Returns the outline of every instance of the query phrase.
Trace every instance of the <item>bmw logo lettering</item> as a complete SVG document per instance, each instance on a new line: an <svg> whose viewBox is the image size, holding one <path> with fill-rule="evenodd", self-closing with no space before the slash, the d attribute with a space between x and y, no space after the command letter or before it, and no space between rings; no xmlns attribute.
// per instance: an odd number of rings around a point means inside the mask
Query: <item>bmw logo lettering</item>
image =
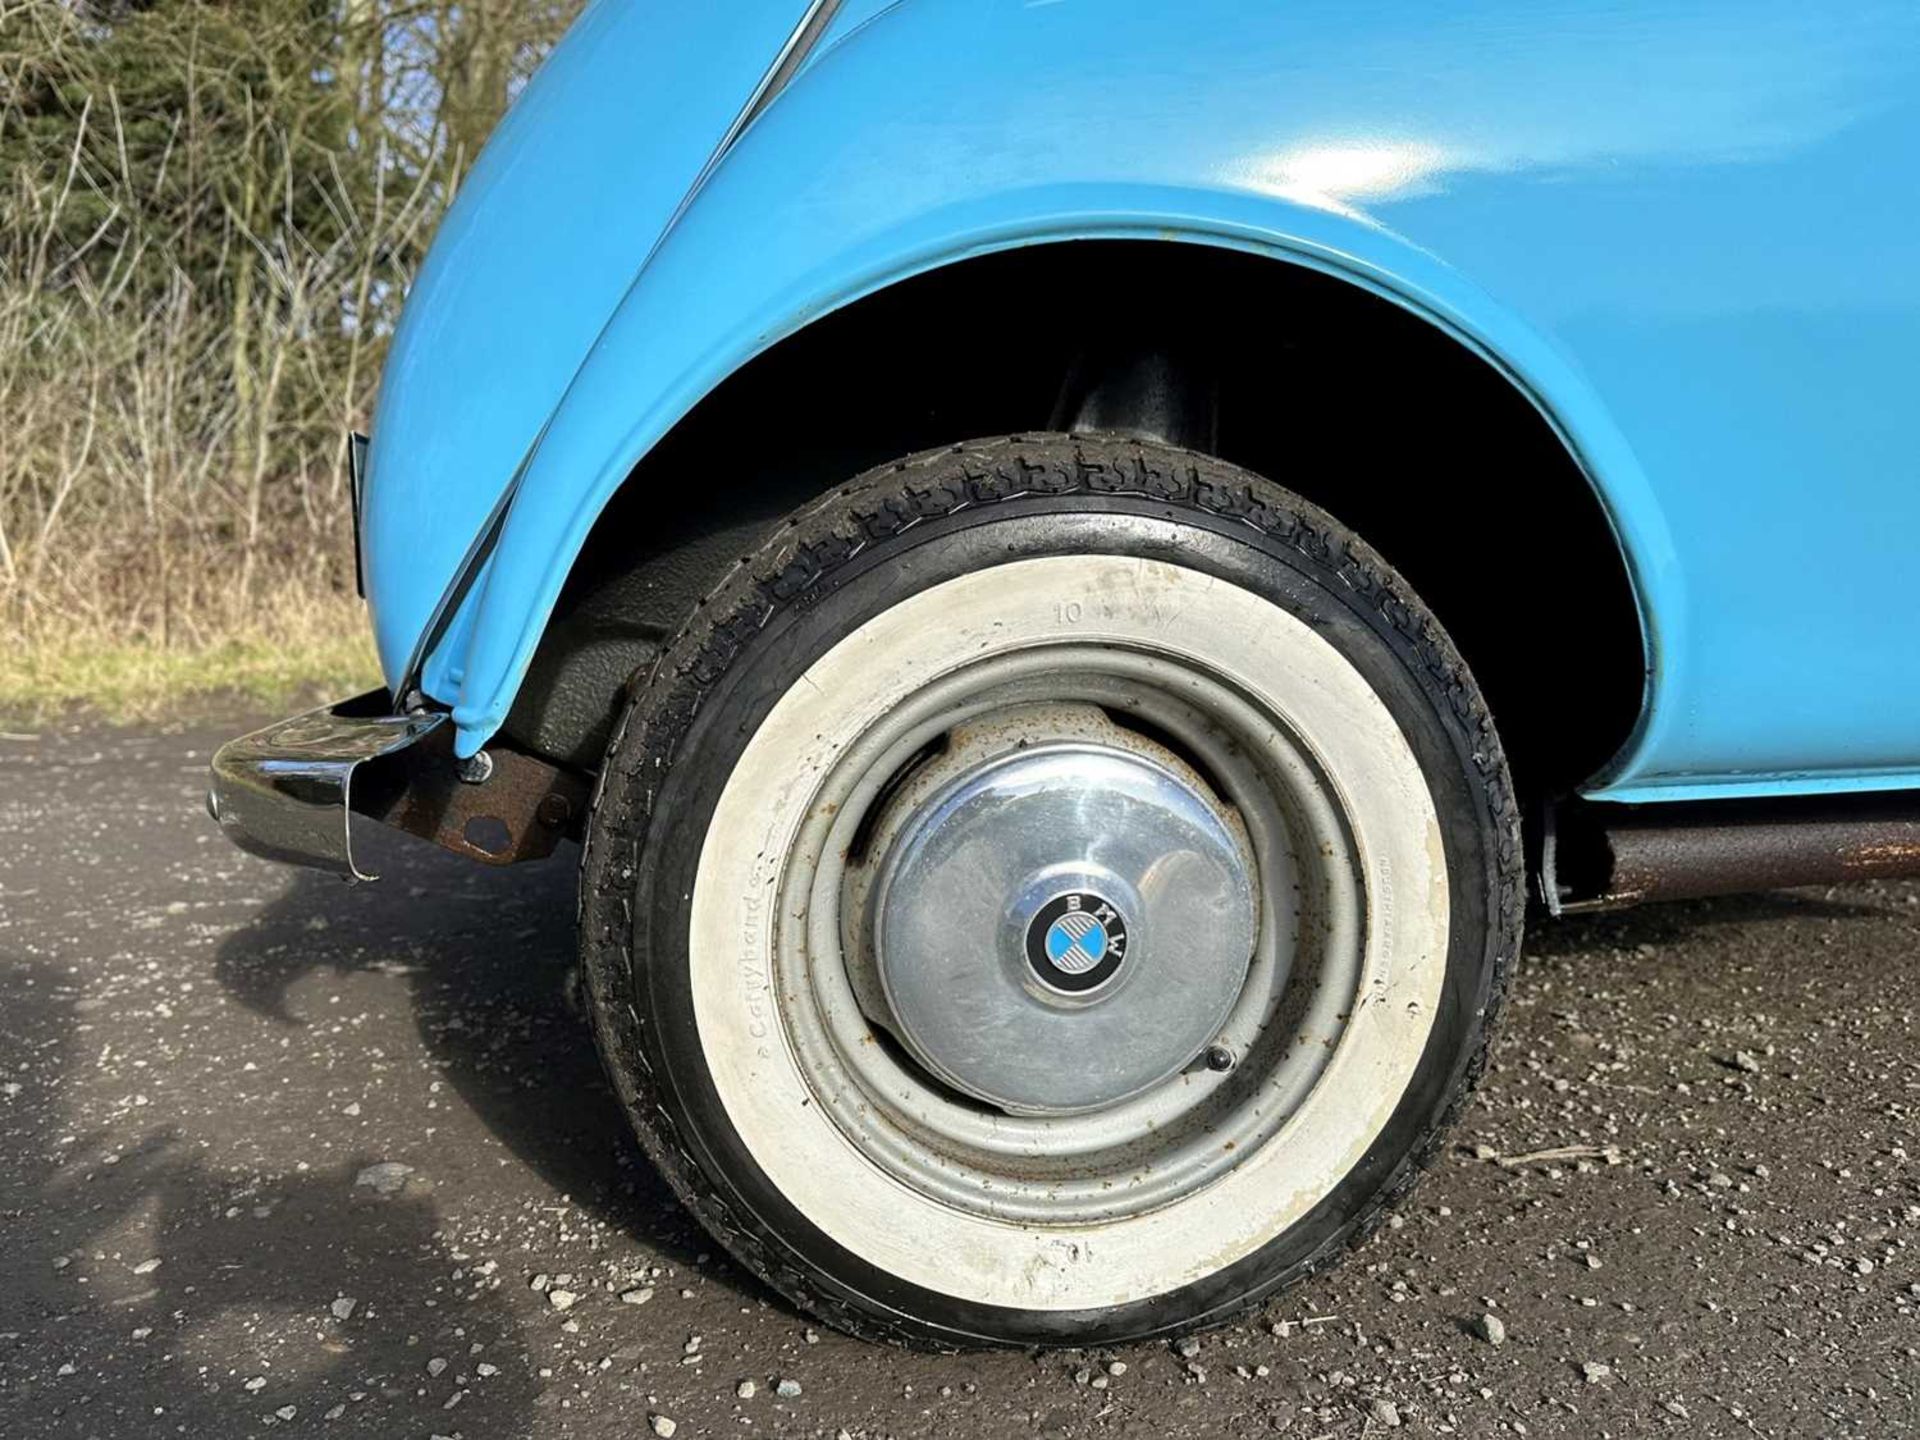
<svg viewBox="0 0 1920 1440"><path fill-rule="evenodd" d="M1060 895L1041 907L1028 924L1025 945L1027 961L1039 980L1050 988L1067 993L1085 993L1106 984L1120 969L1127 955L1128 931L1124 917L1110 901L1090 891L1075 891Z"/></svg>

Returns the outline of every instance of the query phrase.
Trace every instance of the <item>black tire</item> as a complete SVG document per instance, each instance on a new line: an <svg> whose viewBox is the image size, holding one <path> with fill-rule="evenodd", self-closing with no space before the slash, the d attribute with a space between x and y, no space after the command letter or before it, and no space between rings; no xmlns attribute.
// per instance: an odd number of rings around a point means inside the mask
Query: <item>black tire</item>
<svg viewBox="0 0 1920 1440"><path fill-rule="evenodd" d="M1430 1160L1484 1067L1490 1028L1518 953L1523 909L1522 854L1512 787L1493 724L1469 672L1434 618L1383 560L1332 518L1268 481L1211 458L1149 443L1051 435L972 442L877 469L793 515L698 606L631 701L610 745L583 855L581 937L599 1044L618 1093L646 1150L690 1209L737 1260L800 1308L861 1337L932 1346L1087 1344L1176 1333L1229 1320L1326 1265L1366 1235ZM942 1293L883 1270L823 1231L781 1193L731 1121L702 1048L693 1008L688 941L697 869L708 826L729 777L757 728L812 662L852 629L931 585L1021 557L1110 553L1169 562L1245 589L1307 623L1362 675L1397 723L1427 783L1443 842L1448 903L1439 1005L1405 1091L1357 1164L1294 1223L1252 1252L1175 1290L1088 1308L1021 1308Z"/></svg>

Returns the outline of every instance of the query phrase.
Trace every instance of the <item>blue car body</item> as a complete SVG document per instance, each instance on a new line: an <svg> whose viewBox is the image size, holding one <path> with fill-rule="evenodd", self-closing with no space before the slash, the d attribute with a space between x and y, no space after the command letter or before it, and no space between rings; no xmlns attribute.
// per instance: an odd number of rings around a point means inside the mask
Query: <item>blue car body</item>
<svg viewBox="0 0 1920 1440"><path fill-rule="evenodd" d="M471 756L500 728L594 520L661 437L741 366L838 308L925 272L999 250L1100 236L1227 248L1327 274L1392 301L1489 359L1545 415L1601 499L1633 582L1648 663L1643 710L1630 741L1585 792L1598 799L1655 800L1920 787L1920 622L1910 577L1920 546L1920 465L1911 432L1920 372L1920 6L1853 0L1825 8L1763 0L1650 3L1147 3L1143 0L734 0L723 8L596 0L515 107L459 197L411 298L384 377L360 519L369 598L386 680L452 708L458 753Z"/></svg>

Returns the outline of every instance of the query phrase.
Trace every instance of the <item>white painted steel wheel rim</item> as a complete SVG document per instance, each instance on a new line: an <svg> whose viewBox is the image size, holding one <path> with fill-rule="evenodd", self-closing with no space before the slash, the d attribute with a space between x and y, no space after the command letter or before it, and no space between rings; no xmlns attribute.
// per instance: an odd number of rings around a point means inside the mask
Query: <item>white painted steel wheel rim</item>
<svg viewBox="0 0 1920 1440"><path fill-rule="evenodd" d="M949 580L888 608L834 645L773 706L730 772L701 849L691 902L689 975L700 1044L729 1121L768 1179L821 1233L870 1264L924 1289L969 1302L1049 1312L1115 1307L1182 1288L1249 1256L1289 1229L1335 1189L1380 1136L1413 1078L1435 1019L1448 959L1449 886L1437 813L1416 757L1394 718L1355 666L1304 622L1253 592L1186 567L1132 557L1083 554L1021 560ZM1332 1052L1271 1134L1157 1204L1107 1213L1082 1205L1056 1215L1033 1205L1002 1214L917 1181L917 1172L863 1143L860 1128L835 1116L847 1095L823 1092L820 1072L794 1031L807 1012L782 977L782 949L810 917L795 901L790 866L835 767L891 714L982 665L1077 649L1172 663L1216 682L1270 718L1276 739L1308 753L1348 834L1365 915Z"/></svg>

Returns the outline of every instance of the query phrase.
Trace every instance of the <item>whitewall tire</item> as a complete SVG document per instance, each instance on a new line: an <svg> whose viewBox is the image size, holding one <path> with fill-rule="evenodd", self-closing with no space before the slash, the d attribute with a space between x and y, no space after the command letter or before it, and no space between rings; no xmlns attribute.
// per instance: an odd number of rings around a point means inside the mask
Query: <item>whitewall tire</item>
<svg viewBox="0 0 1920 1440"><path fill-rule="evenodd" d="M1143 444L1048 437L962 446L874 472L794 517L702 604L635 699L610 749L585 860L583 939L601 1049L643 1142L690 1206L738 1258L799 1305L860 1334L925 1343L1090 1343L1214 1323L1307 1273L1363 1233L1416 1173L1483 1062L1489 1022L1519 942L1519 848L1509 784L1492 726L1465 667L1404 583L1334 521L1269 483L1202 457Z"/></svg>

